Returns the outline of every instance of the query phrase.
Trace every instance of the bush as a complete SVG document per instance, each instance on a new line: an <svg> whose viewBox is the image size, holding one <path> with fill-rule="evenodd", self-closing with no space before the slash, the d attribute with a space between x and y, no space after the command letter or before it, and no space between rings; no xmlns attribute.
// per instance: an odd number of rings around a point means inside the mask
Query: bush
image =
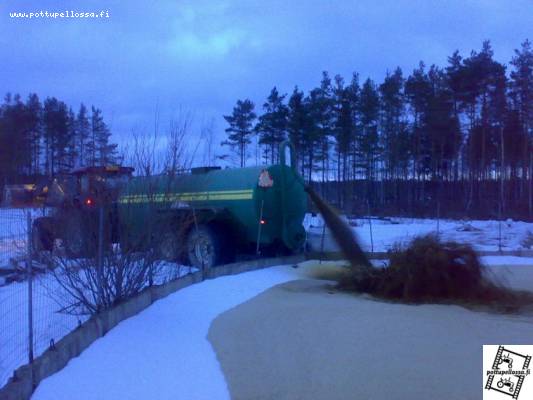
<svg viewBox="0 0 533 400"><path fill-rule="evenodd" d="M398 245L390 253L390 263L388 268L374 269L368 274L354 274L350 280L341 282L341 287L371 294L380 297L399 300L410 303L435 302L448 302L486 304L515 308L524 303L532 303L533 294L528 294L516 292L498 285L487 277L476 253L469 245L460 244L456 242L441 242L436 236L430 235L414 239L405 250Z"/></svg>

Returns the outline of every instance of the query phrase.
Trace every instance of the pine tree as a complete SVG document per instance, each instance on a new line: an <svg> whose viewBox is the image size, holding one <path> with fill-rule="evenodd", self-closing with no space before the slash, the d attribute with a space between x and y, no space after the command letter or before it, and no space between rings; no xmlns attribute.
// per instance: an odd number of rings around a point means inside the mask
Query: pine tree
<svg viewBox="0 0 533 400"><path fill-rule="evenodd" d="M220 144L229 146L229 147L238 154L241 168L246 165L247 153L247 147L251 142L250 138L254 133L254 128L253 124L256 118L256 114L254 112L254 104L250 100L246 99L244 101L238 100L236 105L233 109L232 115L224 116L224 118L228 123L230 127L225 130L228 134L228 139Z"/></svg>
<svg viewBox="0 0 533 400"><path fill-rule="evenodd" d="M259 144L265 146L266 154L269 155L271 165L279 161L278 147L281 142L286 139L288 111L287 106L283 102L286 95L280 95L275 86L263 106L264 113L259 117L256 129L259 135Z"/></svg>
<svg viewBox="0 0 533 400"><path fill-rule="evenodd" d="M381 101L381 123L382 137L384 152L385 169L389 180L396 175L400 157L399 151L399 145L400 133L402 130L402 118L404 111L404 101L403 92L404 80L401 69L398 67L392 75L387 73L384 82L379 86L379 90Z"/></svg>
<svg viewBox="0 0 533 400"><path fill-rule="evenodd" d="M67 147L70 142L68 124L68 113L66 104L54 98L47 98L44 103L43 119L44 123L45 159L45 171L48 176L53 176L58 172L67 172L69 168L67 153Z"/></svg>
<svg viewBox="0 0 533 400"><path fill-rule="evenodd" d="M28 170L30 175L36 176L40 171L40 158L41 150L42 128L42 106L37 95L38 94L29 94L26 104L27 121L28 127L28 135L30 154L31 154L28 161Z"/></svg>
<svg viewBox="0 0 533 400"><path fill-rule="evenodd" d="M102 166L114 164L118 162L116 151L117 145L110 143L109 138L110 140L111 133L104 121L101 110L93 106L91 108L91 128L89 138L86 144L86 147L88 155L87 163L91 166Z"/></svg>
<svg viewBox="0 0 533 400"><path fill-rule="evenodd" d="M511 62L513 69L511 72L510 95L514 111L517 110L519 122L522 127L523 137L520 142L522 147L521 162L522 177L529 176L528 193L528 213L531 218L533 215L533 51L530 40L527 40L521 44L521 50L515 50L515 55ZM521 179L521 189L523 190L525 179Z"/></svg>
<svg viewBox="0 0 533 400"><path fill-rule="evenodd" d="M67 126L68 124L68 138L69 142L67 146L67 162L68 170L72 170L74 168L78 165L78 156L79 158L78 150L76 144L77 135L76 128L76 118L72 108L69 108L68 115Z"/></svg>
<svg viewBox="0 0 533 400"><path fill-rule="evenodd" d="M287 127L289 139L293 145L296 151L298 165L302 176L306 176L304 166L303 155L306 153L305 148L305 138L309 125L309 120L304 99L304 93L298 90L298 87L295 87L291 96L288 102L288 106Z"/></svg>
<svg viewBox="0 0 533 400"><path fill-rule="evenodd" d="M377 158L380 152L380 148L378 128L380 101L377 89L375 84L371 79L367 79L362 87L360 96L359 109L362 130L359 139L359 154L367 182L371 182L375 177L377 162Z"/></svg>
<svg viewBox="0 0 533 400"><path fill-rule="evenodd" d="M87 166L87 143L91 134L91 125L88 116L88 112L86 106L82 103L77 114L75 124L75 133L76 131L75 139L76 151L78 155L78 161L77 159L78 166Z"/></svg>

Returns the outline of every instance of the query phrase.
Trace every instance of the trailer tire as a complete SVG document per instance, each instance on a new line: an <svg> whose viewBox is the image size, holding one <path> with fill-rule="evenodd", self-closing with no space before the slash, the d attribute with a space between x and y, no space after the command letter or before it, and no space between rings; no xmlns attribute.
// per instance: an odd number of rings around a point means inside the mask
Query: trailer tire
<svg viewBox="0 0 533 400"><path fill-rule="evenodd" d="M31 234L32 238L32 243L33 251L37 253L43 251L53 251L54 242L53 219L49 217L42 217L35 220L32 225L32 230Z"/></svg>
<svg viewBox="0 0 533 400"><path fill-rule="evenodd" d="M188 259L191 265L199 269L207 269L227 262L234 250L232 247L227 247L222 232L216 226L208 225L202 225L197 228L193 227L187 236L187 253Z"/></svg>

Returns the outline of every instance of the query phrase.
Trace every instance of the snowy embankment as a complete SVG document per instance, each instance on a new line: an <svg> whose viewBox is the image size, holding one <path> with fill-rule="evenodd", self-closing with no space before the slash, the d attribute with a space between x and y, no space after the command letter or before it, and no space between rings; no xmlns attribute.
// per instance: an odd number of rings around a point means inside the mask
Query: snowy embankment
<svg viewBox="0 0 533 400"><path fill-rule="evenodd" d="M67 365L64 369L41 383L33 396L33 400L88 399L113 399L117 398L140 399L225 399L229 398L228 388L214 352L206 337L211 323L216 317L276 285L294 280L309 278L304 273L305 267L294 269L289 266L280 266L233 276L222 277L188 287L157 302L136 316L124 321ZM418 338L426 348L429 341L437 340L431 335L439 333L445 341L450 329L432 329L430 336L427 329L416 330L417 320L428 317L426 324L434 319L442 322L443 327L453 324L458 336L469 338L465 343L451 338L450 346L440 345L437 350L449 355L445 359L455 359L460 364L465 355L481 354L481 346L485 341L524 342L531 337L532 317L496 315L469 311L459 307L442 305L414 306L401 305L402 315L395 318L404 318L404 326L411 326L412 346L416 345ZM510 285L522 288L533 288L533 259L522 258L523 265L508 267L497 266L489 268L498 276L506 276ZM374 344L374 324L359 324L356 336L369 343L361 343L371 357ZM381 335L391 339L386 343L380 340L380 346L386 345L391 359L397 358L397 343L392 328L385 325L379 327ZM386 323L379 315L379 307L391 308L390 304L359 298L359 302L369 302L367 319L377 318ZM406 353L402 350L402 365L416 364L420 353L414 348ZM397 376L398 363L391 363L380 368L380 376ZM495 335L486 332L486 326L492 320L499 328ZM497 265L502 263L495 257L490 260ZM249 332L239 330L239 335L246 336ZM512 329L512 336L506 336L507 329ZM431 360L438 359L439 354L432 354ZM454 321L468 321L456 325ZM482 372L475 370L476 377ZM428 312L417 313L422 309Z"/></svg>

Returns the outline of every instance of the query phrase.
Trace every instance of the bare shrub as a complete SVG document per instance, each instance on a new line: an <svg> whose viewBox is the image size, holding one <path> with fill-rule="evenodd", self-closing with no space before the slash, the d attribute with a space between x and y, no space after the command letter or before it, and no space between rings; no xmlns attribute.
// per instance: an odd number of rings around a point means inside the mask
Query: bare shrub
<svg viewBox="0 0 533 400"><path fill-rule="evenodd" d="M60 289L49 293L61 307L61 311L70 314L77 315L96 314L134 296L150 285L161 275L163 264L155 257L154 252L122 253L116 248L104 255L100 264L97 258L87 258L71 259L59 256L51 256L48 260L53 275Z"/></svg>

